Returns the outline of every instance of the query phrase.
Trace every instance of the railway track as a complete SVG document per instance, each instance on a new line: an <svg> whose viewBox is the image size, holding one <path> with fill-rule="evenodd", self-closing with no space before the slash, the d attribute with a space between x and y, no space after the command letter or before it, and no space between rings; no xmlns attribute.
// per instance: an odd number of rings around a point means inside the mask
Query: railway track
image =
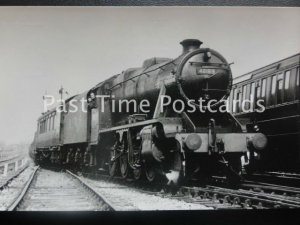
<svg viewBox="0 0 300 225"><path fill-rule="evenodd" d="M299 178L300 180L300 174L295 173L281 172L266 172L266 174L274 175L283 177L292 178Z"/></svg>
<svg viewBox="0 0 300 225"><path fill-rule="evenodd" d="M300 208L300 203L299 199L283 196L285 195L270 194L262 192L256 192L251 190L243 189L233 189L215 186L208 185L204 187L181 187L181 191L179 192L179 196L190 196L191 201L200 201L200 202L210 200L217 204L216 206L213 205L214 208L226 208L249 209L255 209L278 208ZM220 203L224 205L224 206L218 204ZM204 205L208 205L205 202Z"/></svg>
<svg viewBox="0 0 300 225"><path fill-rule="evenodd" d="M287 186L294 187L299 187L300 189L300 174L283 173L277 172L265 172L263 173L256 173L245 175L244 176L246 181L262 182L271 183L277 185Z"/></svg>
<svg viewBox="0 0 300 225"><path fill-rule="evenodd" d="M0 178L0 190L1 190L7 186L10 182L21 174L28 166L28 164L26 165L20 169L14 174L7 176L9 177L4 177Z"/></svg>
<svg viewBox="0 0 300 225"><path fill-rule="evenodd" d="M65 211L70 210L75 211L79 210L96 211L115 211L114 206L112 205L104 198L96 192L88 185L71 172L55 172L48 170L36 168L25 185L23 187L19 194L9 206L6 210L11 211L28 211L26 210L35 211Z"/></svg>
<svg viewBox="0 0 300 225"><path fill-rule="evenodd" d="M181 200L188 203L199 204L216 209L256 209L279 208L300 208L300 189L292 187L276 185L270 183L250 182L244 182L237 188L224 187L224 183L221 183L220 186L212 185L200 186L181 186L175 194L163 190L158 192L157 187L150 188L142 183L137 184L134 180L130 179L125 180L119 177L109 177L108 175L98 174L85 174L95 178L127 185L131 187L139 189L143 192L166 198Z"/></svg>
<svg viewBox="0 0 300 225"><path fill-rule="evenodd" d="M279 208L300 208L300 188L278 185L270 183L257 182L253 181L245 181L236 188L231 188L224 186L224 183L219 185L191 186L181 186L176 193L168 191L157 186L149 187L149 183L136 182L132 179L123 179L119 177L112 177L99 173L85 173L84 177L76 175L69 171L63 172L56 172L49 170L36 168L18 195L6 210L40 210L44 211L53 210L57 211L64 210L104 210L108 211L121 210L156 210L156 208L144 207L142 203L138 203L138 197L144 204L150 204L159 200L166 208L160 207L163 209L196 209L198 204L200 209L231 209L256 209ZM183 202L187 205L179 204L174 208L167 199L176 200L174 203ZM85 177L93 178L95 180L89 180Z"/></svg>
<svg viewBox="0 0 300 225"><path fill-rule="evenodd" d="M155 210L185 210L189 209L193 210L206 209L210 208L201 205L189 204L176 200L164 199L155 195L150 191L135 191L130 187L123 185L117 185L110 182L98 182L94 183L84 177L80 177L69 171L64 172L56 170L41 169L37 167L30 167L20 178L14 180L5 190L9 190L9 195L5 194L1 196L9 196L9 199L2 199L0 210L11 211L65 211L69 210L76 211L91 211L95 210L124 211Z"/></svg>
<svg viewBox="0 0 300 225"><path fill-rule="evenodd" d="M111 198L113 201L120 202L119 206L117 209L118 211L157 210L200 210L213 209L213 208L196 203L180 201L174 198L164 198L160 195L161 191L158 186L153 186L153 184L150 188L148 182L137 182L133 179L124 179L120 177L111 177L107 175L99 173L84 173L84 179L88 182L98 191Z"/></svg>
<svg viewBox="0 0 300 225"><path fill-rule="evenodd" d="M300 188L287 186L272 184L273 183L258 182L248 181L244 181L244 183L240 185L241 187L245 188L258 192L263 192L273 194L280 194L286 197L292 197L299 198L300 201Z"/></svg>

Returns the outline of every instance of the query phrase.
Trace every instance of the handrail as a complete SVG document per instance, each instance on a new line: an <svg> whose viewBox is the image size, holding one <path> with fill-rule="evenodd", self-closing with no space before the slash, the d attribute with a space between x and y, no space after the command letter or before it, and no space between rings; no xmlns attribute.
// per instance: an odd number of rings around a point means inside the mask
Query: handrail
<svg viewBox="0 0 300 225"><path fill-rule="evenodd" d="M173 59L175 60L172 60L164 64L163 65L151 70L147 71L143 70L145 71L141 73L128 79L118 83L118 84L113 85L112 87L108 89L108 90L112 91L111 90L120 85L127 82L132 80L143 75L145 75L149 76L148 72L149 73L154 72L154 71L159 70L166 66L170 64L172 64L177 65L173 62L178 59Z"/></svg>

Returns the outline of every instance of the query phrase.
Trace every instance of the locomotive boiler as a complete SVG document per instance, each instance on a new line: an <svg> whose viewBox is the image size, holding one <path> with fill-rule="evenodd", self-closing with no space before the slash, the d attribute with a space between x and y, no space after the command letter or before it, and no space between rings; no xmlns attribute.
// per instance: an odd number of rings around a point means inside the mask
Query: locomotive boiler
<svg viewBox="0 0 300 225"><path fill-rule="evenodd" d="M128 69L100 83L86 92L65 100L67 110L62 112L48 112L39 119L38 126L34 141L36 154L40 155L39 162L55 163L59 165L77 166L77 168L89 168L95 170L107 171L111 176L120 175L125 178L132 176L138 180L145 176L148 181L165 180L169 183L176 183L184 179L195 179L204 181L214 174L224 174L232 181L239 180L241 171L241 156L250 151L259 151L266 147L267 141L265 136L260 133L247 133L235 118L226 110L220 110L226 108L226 100L231 91L232 77L230 66L224 57L215 50L207 48L200 48L201 42L195 39L188 39L181 42L183 49L182 54L175 59L161 58L152 58L144 61L142 67ZM86 110L71 112L70 108L75 104L71 101L82 98L87 99ZM52 137L48 131L47 124L52 124ZM51 138L55 141L45 141Z"/></svg>

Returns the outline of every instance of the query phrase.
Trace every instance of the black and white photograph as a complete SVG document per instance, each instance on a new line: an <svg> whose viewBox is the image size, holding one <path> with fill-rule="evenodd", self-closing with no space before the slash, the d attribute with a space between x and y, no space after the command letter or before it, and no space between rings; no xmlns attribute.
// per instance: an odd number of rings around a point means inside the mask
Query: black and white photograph
<svg viewBox="0 0 300 225"><path fill-rule="evenodd" d="M0 211L133 211L137 214L141 211L218 211L233 210L237 212L300 208L300 105L299 98L300 48L300 8L278 7L78 7L7 6L0 9Z"/></svg>

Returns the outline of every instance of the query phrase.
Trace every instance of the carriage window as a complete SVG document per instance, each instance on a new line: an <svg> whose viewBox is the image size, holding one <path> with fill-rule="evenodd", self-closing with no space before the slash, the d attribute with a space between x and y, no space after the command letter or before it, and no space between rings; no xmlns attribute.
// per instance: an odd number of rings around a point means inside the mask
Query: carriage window
<svg viewBox="0 0 300 225"><path fill-rule="evenodd" d="M284 83L285 89L288 89L289 88L290 76L290 71L291 70L285 72L285 82Z"/></svg>
<svg viewBox="0 0 300 225"><path fill-rule="evenodd" d="M278 90L282 90L283 86L283 73L279 74L278 75L277 80L278 86Z"/></svg>
<svg viewBox="0 0 300 225"><path fill-rule="evenodd" d="M247 93L248 95L247 90L247 86L250 86L248 85L244 85L243 88L243 93L242 100L243 98L241 105L241 111L248 110L249 108L249 103L245 101L248 100L249 96L248 98Z"/></svg>
<svg viewBox="0 0 300 225"><path fill-rule="evenodd" d="M232 113L233 113L232 108L233 94L233 88L232 88L229 96L227 100L229 102L227 103L229 107L229 112Z"/></svg>
<svg viewBox="0 0 300 225"><path fill-rule="evenodd" d="M55 121L54 123L55 119L55 113L53 116L52 124L52 128L54 131L54 127Z"/></svg>
<svg viewBox="0 0 300 225"><path fill-rule="evenodd" d="M253 83L255 82L251 83L251 87L250 96L251 101L253 101L255 96L255 83Z"/></svg>
<svg viewBox="0 0 300 225"><path fill-rule="evenodd" d="M297 72L297 76L296 85L299 86L299 80L300 68L298 66Z"/></svg>
<svg viewBox="0 0 300 225"><path fill-rule="evenodd" d="M276 90L276 78L277 78L275 74L272 78L272 90L271 91L272 95L274 95Z"/></svg>
<svg viewBox="0 0 300 225"><path fill-rule="evenodd" d="M243 87L243 100L246 100L246 96L247 97L246 95L247 91L246 93L247 89L247 87L245 84Z"/></svg>
<svg viewBox="0 0 300 225"><path fill-rule="evenodd" d="M283 102L283 73L279 73L281 74L278 74L277 79L277 86L278 90L277 95L277 104L279 104Z"/></svg>
<svg viewBox="0 0 300 225"><path fill-rule="evenodd" d="M54 129L54 114L52 117L52 122L51 125L53 131Z"/></svg>
<svg viewBox="0 0 300 225"><path fill-rule="evenodd" d="M50 116L49 125L49 130L52 130L52 122L53 118L54 117Z"/></svg>
<svg viewBox="0 0 300 225"><path fill-rule="evenodd" d="M239 89L235 88L233 94L233 110L234 114L237 110L236 111L237 107L237 104L238 90Z"/></svg>
<svg viewBox="0 0 300 225"><path fill-rule="evenodd" d="M48 127L49 123L49 118L47 118L46 121L46 126L45 131L47 132L49 129L49 125Z"/></svg>
<svg viewBox="0 0 300 225"><path fill-rule="evenodd" d="M263 79L262 82L262 90L261 97L265 97L266 91L266 79Z"/></svg>
<svg viewBox="0 0 300 225"><path fill-rule="evenodd" d="M51 117L49 117L47 123L47 128L49 132L50 129L50 123Z"/></svg>
<svg viewBox="0 0 300 225"><path fill-rule="evenodd" d="M257 84L256 97L259 98L261 94L261 81L258 81Z"/></svg>
<svg viewBox="0 0 300 225"><path fill-rule="evenodd" d="M49 118L47 118L46 121L46 131L50 130L49 129Z"/></svg>
<svg viewBox="0 0 300 225"><path fill-rule="evenodd" d="M52 130L52 116L50 116L49 121L49 130Z"/></svg>
<svg viewBox="0 0 300 225"><path fill-rule="evenodd" d="M242 96L240 91L238 91L237 96L237 101L238 99L237 104L237 112L240 112L241 104Z"/></svg>
<svg viewBox="0 0 300 225"><path fill-rule="evenodd" d="M250 99L251 103L250 106L250 110L253 111L254 109L255 95L255 84L253 81L251 84L250 95Z"/></svg>

